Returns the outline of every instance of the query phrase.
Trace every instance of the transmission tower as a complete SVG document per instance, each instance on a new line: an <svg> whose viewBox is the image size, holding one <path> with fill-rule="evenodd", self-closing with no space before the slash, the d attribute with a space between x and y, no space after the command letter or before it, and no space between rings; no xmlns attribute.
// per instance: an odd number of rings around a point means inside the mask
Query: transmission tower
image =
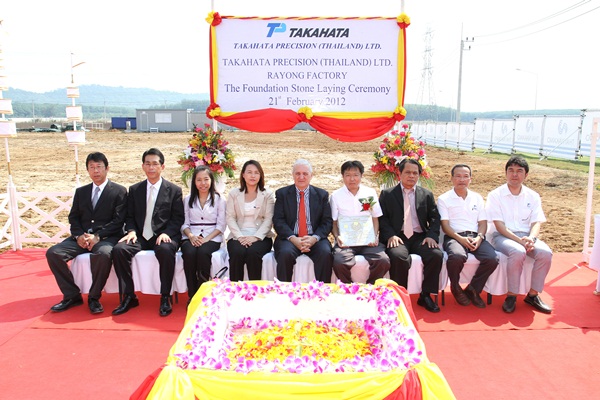
<svg viewBox="0 0 600 400"><path fill-rule="evenodd" d="M436 103L433 76L433 66L432 68L433 50L432 45L433 31L429 27L424 35L424 40L425 46L423 54L423 65L417 101L417 104L422 105L426 105L424 113L419 113L420 120L437 120Z"/></svg>

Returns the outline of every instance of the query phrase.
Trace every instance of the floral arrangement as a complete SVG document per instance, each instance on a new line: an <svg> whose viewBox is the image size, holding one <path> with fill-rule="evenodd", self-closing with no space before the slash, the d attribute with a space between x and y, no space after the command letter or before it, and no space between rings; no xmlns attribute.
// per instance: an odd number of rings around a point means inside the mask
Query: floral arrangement
<svg viewBox="0 0 600 400"><path fill-rule="evenodd" d="M177 364L182 369L197 369L202 368L247 373L257 371L275 373L333 373L374 371L383 372L395 369L407 369L421 362L423 355L417 344L417 334L415 330L404 325L398 320L398 308L402 302L394 295L393 289L382 285L343 284L340 280L334 286L315 281L308 284L290 283L275 281L263 286L245 282L216 281L211 293L202 299L202 310L187 339L185 350L175 355ZM352 305L352 316L361 316L346 319L339 317L340 296L345 296L344 304ZM250 310L254 313L269 312L272 319L235 313L245 309ZM337 313L335 318L323 318L328 300ZM315 308L315 315L323 319L306 317L306 312ZM302 314L304 318L292 318L293 314ZM277 315L276 305L282 307ZM264 307L270 299L270 307Z"/></svg>
<svg viewBox="0 0 600 400"><path fill-rule="evenodd" d="M236 167L233 152L228 147L229 142L225 140L221 129L215 132L209 124L205 124L203 130L194 124L193 133L192 137L189 141L187 147L179 158L178 162L182 167L183 171L181 177L183 183L187 185L196 166L207 165L215 174L220 175L224 174L233 179Z"/></svg>
<svg viewBox="0 0 600 400"><path fill-rule="evenodd" d="M370 196L366 198L360 198L359 201L361 204L361 211L370 211L376 203L374 197L372 196Z"/></svg>
<svg viewBox="0 0 600 400"><path fill-rule="evenodd" d="M376 182L381 186L386 187L391 187L397 184L400 179L399 163L407 157L415 159L422 165L422 173L419 181L426 186L433 187L433 181L431 178L431 168L428 166L424 142L412 138L409 124L403 124L401 131L394 130L387 136L383 140L378 149L374 154L375 163L371 166L371 170L375 173Z"/></svg>

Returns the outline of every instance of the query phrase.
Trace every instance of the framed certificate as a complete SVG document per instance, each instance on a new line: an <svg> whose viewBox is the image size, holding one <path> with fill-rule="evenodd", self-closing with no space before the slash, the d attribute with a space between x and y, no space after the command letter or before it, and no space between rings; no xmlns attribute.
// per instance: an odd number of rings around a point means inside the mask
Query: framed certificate
<svg viewBox="0 0 600 400"><path fill-rule="evenodd" d="M372 218L370 214L362 216L339 216L338 221L338 226L340 235L343 241L343 246L365 246L375 241L375 235Z"/></svg>

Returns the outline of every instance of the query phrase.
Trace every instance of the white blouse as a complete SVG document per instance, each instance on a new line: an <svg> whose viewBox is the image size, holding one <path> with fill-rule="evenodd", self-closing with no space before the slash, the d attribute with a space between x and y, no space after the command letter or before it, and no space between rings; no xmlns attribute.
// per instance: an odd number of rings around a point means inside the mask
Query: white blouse
<svg viewBox="0 0 600 400"><path fill-rule="evenodd" d="M188 227L193 235L206 237L216 229L222 233L211 239L212 241L219 242L223 242L223 233L226 227L226 202L223 197L215 193L214 201L215 205L210 205L208 200L205 204L204 208L201 207L198 198L191 209L189 203L190 194L183 199L184 205L184 211L185 219L181 229L183 239L188 239L183 232Z"/></svg>

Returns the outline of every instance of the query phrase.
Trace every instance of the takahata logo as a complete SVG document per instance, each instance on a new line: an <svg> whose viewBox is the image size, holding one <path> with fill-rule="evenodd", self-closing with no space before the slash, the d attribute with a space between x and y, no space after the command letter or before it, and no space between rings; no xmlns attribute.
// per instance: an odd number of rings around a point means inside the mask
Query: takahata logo
<svg viewBox="0 0 600 400"><path fill-rule="evenodd" d="M326 38L334 37L335 38L349 37L349 28L289 28L289 37L298 37L305 38L309 37ZM285 23L276 23L272 22L267 24L268 32L266 37L272 37L274 33L282 33L287 31L287 27Z"/></svg>
<svg viewBox="0 0 600 400"><path fill-rule="evenodd" d="M269 29L267 36L268 37L272 37L273 33L277 32L277 33L281 32L285 32L287 28L285 23L268 23L267 26Z"/></svg>

